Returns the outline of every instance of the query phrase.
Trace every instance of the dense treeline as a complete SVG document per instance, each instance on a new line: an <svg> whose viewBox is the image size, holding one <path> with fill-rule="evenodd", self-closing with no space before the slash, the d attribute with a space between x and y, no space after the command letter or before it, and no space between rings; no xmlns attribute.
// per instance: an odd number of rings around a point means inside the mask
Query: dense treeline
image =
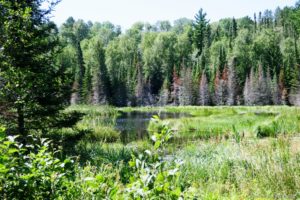
<svg viewBox="0 0 300 200"><path fill-rule="evenodd" d="M99 23L85 22L81 19L76 21L71 17L59 28L64 47L60 61L62 65L72 71L74 75L73 92L70 103L77 104L110 104L118 106L161 105L234 105L299 104L299 79L300 59L299 52L300 44L299 40L300 22L300 6L298 2L294 7L277 8L274 13L270 10L254 14L253 18L245 17L239 19L227 18L211 24L207 19L206 14L201 8L193 20L183 18L175 21L172 26L169 21L160 21L153 25L146 23L136 23L122 34L120 27L107 22Z"/></svg>

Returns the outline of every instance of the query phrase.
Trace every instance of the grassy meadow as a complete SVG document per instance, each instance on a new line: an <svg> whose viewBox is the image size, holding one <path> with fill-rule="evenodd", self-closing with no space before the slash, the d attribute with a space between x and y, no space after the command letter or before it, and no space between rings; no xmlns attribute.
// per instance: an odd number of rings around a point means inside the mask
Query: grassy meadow
<svg viewBox="0 0 300 200"><path fill-rule="evenodd" d="M132 156L149 149L152 144L148 138L124 143L121 139L123 133L115 128L116 122L121 113L141 112L162 113L185 113L182 118L165 119L159 122L168 125L174 134L168 143L163 153L166 160L173 159L182 161L179 178L183 188L191 185L198 199L300 199L300 108L280 106L252 107L166 107L117 108L102 106L71 106L67 111L78 111L86 114L78 124L75 129L85 133L72 150L73 155L80 157L84 162L89 161L92 165L100 166L104 163L112 165L114 169L125 173L128 168L127 164ZM149 135L155 133L161 124L150 122L147 128ZM123 174L123 178L127 177Z"/></svg>

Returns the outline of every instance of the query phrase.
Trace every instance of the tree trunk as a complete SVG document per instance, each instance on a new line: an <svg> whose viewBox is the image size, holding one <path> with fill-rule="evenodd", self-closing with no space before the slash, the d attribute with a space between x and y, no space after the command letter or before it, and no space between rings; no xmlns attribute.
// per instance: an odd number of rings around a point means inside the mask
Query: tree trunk
<svg viewBox="0 0 300 200"><path fill-rule="evenodd" d="M77 60L79 67L78 82L79 86L78 90L79 94L79 100L81 104L83 100L83 82L85 71L83 56L82 50L81 47L79 40L76 44L77 58Z"/></svg>

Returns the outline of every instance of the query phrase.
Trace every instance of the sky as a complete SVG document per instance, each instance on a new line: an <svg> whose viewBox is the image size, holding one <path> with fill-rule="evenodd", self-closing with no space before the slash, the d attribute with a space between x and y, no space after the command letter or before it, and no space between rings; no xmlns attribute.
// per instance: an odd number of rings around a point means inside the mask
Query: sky
<svg viewBox="0 0 300 200"><path fill-rule="evenodd" d="M222 18L233 17L237 18L247 16L253 16L254 12L264 11L266 9L274 10L278 7L291 6L295 4L296 0L62 0L62 2L56 6L55 11L52 13L53 17L52 19L59 27L70 15L76 19L82 19L86 21L98 22L109 21L114 24L119 25L124 29L130 28L135 22L148 22L152 24L159 20L168 20L172 22L177 19L184 17L194 19L194 17L200 8L203 8L207 14L207 18L212 22L216 21Z"/></svg>

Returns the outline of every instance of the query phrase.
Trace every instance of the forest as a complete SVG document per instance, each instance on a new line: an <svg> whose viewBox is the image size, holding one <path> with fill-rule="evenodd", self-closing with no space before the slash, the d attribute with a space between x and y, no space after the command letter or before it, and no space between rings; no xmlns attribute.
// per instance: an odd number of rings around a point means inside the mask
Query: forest
<svg viewBox="0 0 300 200"><path fill-rule="evenodd" d="M60 200L145 199L190 200L287 199L292 200L300 198L300 51L300 0L292 6L263 11L241 18L227 18L214 22L209 22L209 14L200 8L193 19L181 18L173 22L159 21L153 24L138 22L123 31L120 26L107 22L92 22L70 17L59 27L50 19L61 0L0 0L0 199L7 200L56 199Z"/></svg>
<svg viewBox="0 0 300 200"><path fill-rule="evenodd" d="M179 105L299 105L299 73L300 69L299 44L299 5L297 4L293 7L278 8L274 11L268 10L238 19L232 18L226 18L216 22L210 23L207 14L201 9L195 15L195 19L180 18L172 23L168 21L159 21L154 24L137 22L128 30L122 32L120 27L109 22L86 22L70 17L59 29L59 33L64 46L63 50L58 59L59 64L72 71L74 79L72 88L73 92L71 99L72 104L108 104L118 106Z"/></svg>

